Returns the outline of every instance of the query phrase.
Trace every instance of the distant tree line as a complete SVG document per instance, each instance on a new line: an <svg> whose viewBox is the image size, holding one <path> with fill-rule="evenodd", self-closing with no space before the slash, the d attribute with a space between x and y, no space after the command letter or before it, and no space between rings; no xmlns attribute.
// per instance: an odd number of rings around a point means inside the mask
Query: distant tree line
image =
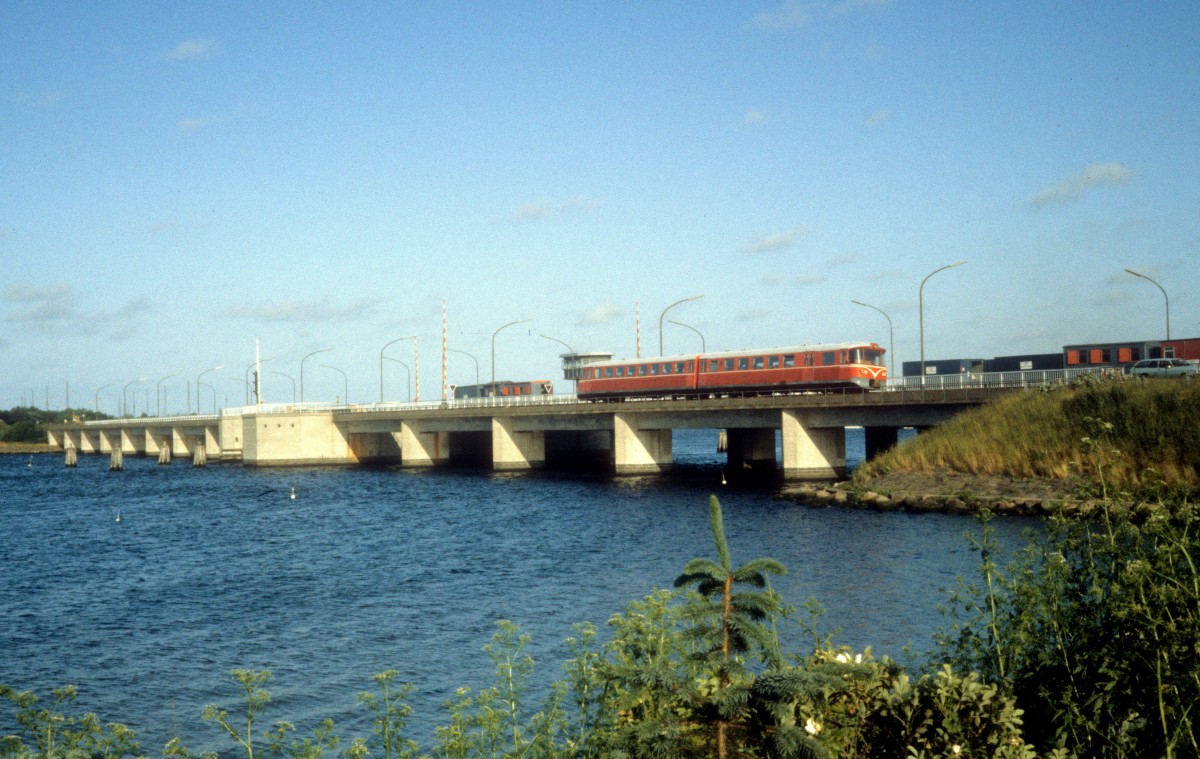
<svg viewBox="0 0 1200 759"><path fill-rule="evenodd" d="M44 410L32 407L19 406L6 410L0 410L0 442L40 443L46 441L46 425L66 421L83 421L109 419L108 415L87 409Z"/></svg>

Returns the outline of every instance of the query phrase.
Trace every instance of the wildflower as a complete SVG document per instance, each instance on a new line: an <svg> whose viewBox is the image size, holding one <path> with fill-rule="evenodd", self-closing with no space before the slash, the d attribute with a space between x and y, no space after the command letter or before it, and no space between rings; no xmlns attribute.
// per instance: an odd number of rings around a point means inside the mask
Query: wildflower
<svg viewBox="0 0 1200 759"><path fill-rule="evenodd" d="M814 736L819 733L822 727L820 723L816 722L813 718L809 717L805 724L805 730L810 734Z"/></svg>
<svg viewBox="0 0 1200 759"><path fill-rule="evenodd" d="M961 753L962 749L959 744L953 744L951 747L953 754L957 756Z"/></svg>

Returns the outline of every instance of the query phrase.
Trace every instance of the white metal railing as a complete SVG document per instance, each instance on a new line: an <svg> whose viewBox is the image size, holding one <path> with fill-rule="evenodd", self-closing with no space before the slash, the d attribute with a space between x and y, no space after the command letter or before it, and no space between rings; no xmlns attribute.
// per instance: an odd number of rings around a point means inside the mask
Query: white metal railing
<svg viewBox="0 0 1200 759"><path fill-rule="evenodd" d="M966 373L947 375L910 376L888 381L883 390L926 390L992 388L996 389L1039 387L1068 383L1084 375L1102 375L1119 373L1107 367L1089 367L1055 370L1033 370L1006 372L976 373Z"/></svg>

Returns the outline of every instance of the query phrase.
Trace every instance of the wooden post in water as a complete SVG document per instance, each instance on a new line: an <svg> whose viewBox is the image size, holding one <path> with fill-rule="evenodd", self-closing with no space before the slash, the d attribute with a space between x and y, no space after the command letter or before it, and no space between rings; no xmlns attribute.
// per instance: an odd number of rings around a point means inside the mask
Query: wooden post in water
<svg viewBox="0 0 1200 759"><path fill-rule="evenodd" d="M114 447L111 450L109 471L123 471L123 450L119 447Z"/></svg>
<svg viewBox="0 0 1200 759"><path fill-rule="evenodd" d="M165 436L160 447L158 462L161 465L165 465L170 464L171 460L170 438L169 436Z"/></svg>
<svg viewBox="0 0 1200 759"><path fill-rule="evenodd" d="M77 466L77 449L72 445L68 445L65 450L65 463L66 467L73 468Z"/></svg>
<svg viewBox="0 0 1200 759"><path fill-rule="evenodd" d="M205 446L203 443L203 438L195 447L193 459L193 467L206 467L207 463Z"/></svg>

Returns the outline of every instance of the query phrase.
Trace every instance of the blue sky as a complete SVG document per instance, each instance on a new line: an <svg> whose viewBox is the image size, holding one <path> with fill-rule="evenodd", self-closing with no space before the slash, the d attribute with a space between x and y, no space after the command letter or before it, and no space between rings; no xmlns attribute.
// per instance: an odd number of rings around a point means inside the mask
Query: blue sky
<svg viewBox="0 0 1200 759"><path fill-rule="evenodd" d="M70 403L114 413L126 388L139 414L161 386L173 412L204 371L203 405L244 402L244 374L261 342L265 401L289 401L305 355L304 372L305 401L378 401L380 349L394 338L417 335L421 399L440 398L443 299L451 349L475 356L487 381L494 330L515 320L495 338L497 378L559 378L562 346L636 356L639 313L643 356L658 353L660 313L676 300L702 294L666 316L700 331L709 351L865 339L888 345L887 321L851 300L873 304L893 319L896 363L919 358L918 287L927 273L958 260L968 264L937 274L925 287L925 351L929 359L1056 351L1069 342L1161 338L1165 325L1162 293L1124 268L1153 276L1170 295L1172 337L1200 337L1200 6L1193 2L915 2L900 0L738 3L6 3L0 11L0 407ZM699 351L696 332L667 323L665 353ZM386 396L404 400L407 370L385 361ZM451 352L449 383L474 382L473 361ZM414 367L413 341L401 341L385 353Z"/></svg>

